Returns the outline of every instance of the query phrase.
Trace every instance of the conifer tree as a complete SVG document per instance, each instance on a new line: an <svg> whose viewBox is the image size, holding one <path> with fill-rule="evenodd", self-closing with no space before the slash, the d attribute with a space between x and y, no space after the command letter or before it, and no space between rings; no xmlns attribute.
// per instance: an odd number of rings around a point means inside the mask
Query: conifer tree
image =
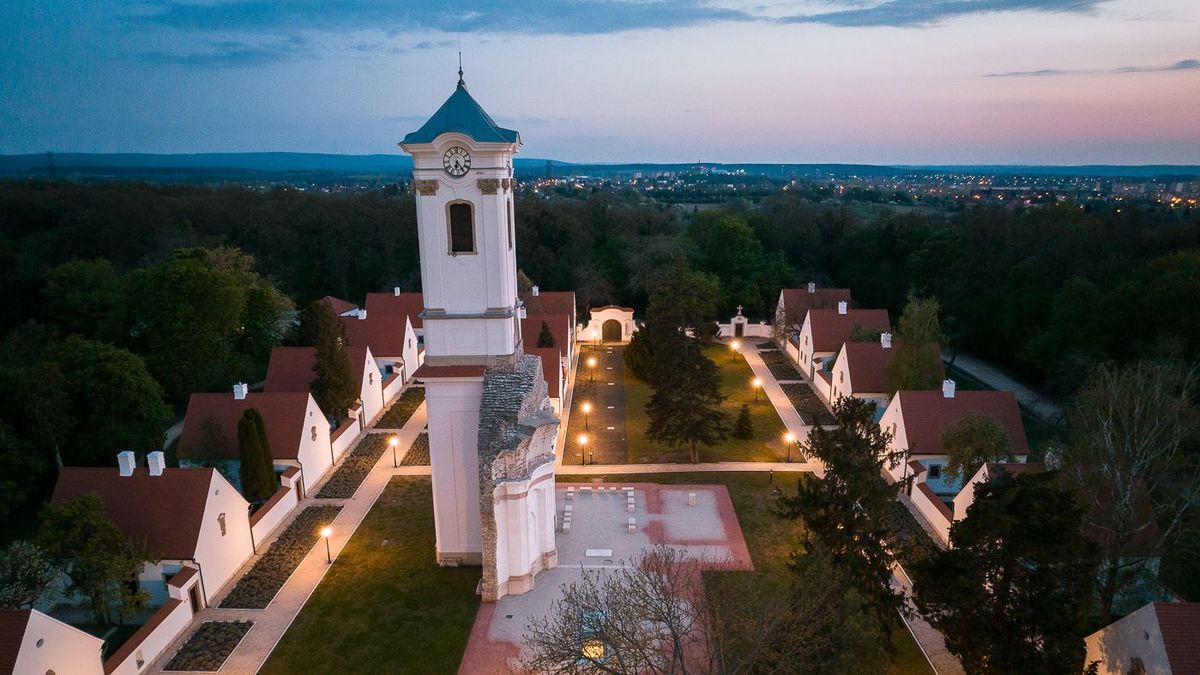
<svg viewBox="0 0 1200 675"><path fill-rule="evenodd" d="M742 404L735 422L733 437L740 439L749 439L753 437L753 428L749 404Z"/></svg>
<svg viewBox="0 0 1200 675"><path fill-rule="evenodd" d="M537 340L536 346L539 348L549 348L556 347L557 343L547 322L543 320L541 323L541 328Z"/></svg>
<svg viewBox="0 0 1200 675"><path fill-rule="evenodd" d="M358 389L351 375L351 368L343 329L330 307L318 301L309 306L307 316L313 326L309 329L316 337L316 360L314 368L317 377L312 386L314 398L323 412L332 420L342 419L358 397Z"/></svg>
<svg viewBox="0 0 1200 675"><path fill-rule="evenodd" d="M701 352L699 343L689 339L680 331L663 331L662 340L655 348L656 359L651 368L651 385L654 391L645 407L649 419L648 438L665 443L673 447L688 446L692 463L699 463L698 444L713 445L724 439L727 433L727 415L719 408L724 398L720 391L720 378L717 366Z"/></svg>
<svg viewBox="0 0 1200 675"><path fill-rule="evenodd" d="M270 460L269 449L264 443L265 434L262 417L256 409L250 408L244 412L238 423L238 430L240 465L240 475L243 496L250 502L260 502L269 498L274 491L274 481L273 466Z"/></svg>

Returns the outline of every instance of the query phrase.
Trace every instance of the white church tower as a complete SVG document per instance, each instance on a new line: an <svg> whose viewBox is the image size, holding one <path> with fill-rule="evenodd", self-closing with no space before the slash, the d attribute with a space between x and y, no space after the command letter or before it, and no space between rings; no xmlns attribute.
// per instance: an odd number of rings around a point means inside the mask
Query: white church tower
<svg viewBox="0 0 1200 675"><path fill-rule="evenodd" d="M413 157L424 310L425 363L416 374L426 385L438 563L448 565L483 565L485 601L532 589L534 574L557 563L554 541L554 440L559 422L550 410L539 358L524 356L519 322L524 311L517 294L513 193L513 157L522 144L518 132L499 127L468 93L460 71L456 90L421 128L407 135L399 146Z"/></svg>

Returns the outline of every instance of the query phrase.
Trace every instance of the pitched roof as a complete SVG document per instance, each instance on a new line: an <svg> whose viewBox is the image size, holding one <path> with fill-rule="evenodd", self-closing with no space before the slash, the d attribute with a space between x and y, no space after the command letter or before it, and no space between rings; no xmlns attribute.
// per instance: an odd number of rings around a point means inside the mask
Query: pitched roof
<svg viewBox="0 0 1200 675"><path fill-rule="evenodd" d="M328 305L335 315L338 315L351 310L359 308L358 306L348 301L332 296L326 295L317 301Z"/></svg>
<svg viewBox="0 0 1200 675"><path fill-rule="evenodd" d="M1028 454L1029 448L1015 395L1009 391L958 391L953 398L945 398L941 391L918 391L902 390L897 393L910 453L914 455L934 455L943 454L941 435L946 428L971 413L983 413L991 416L1010 434L1013 454Z"/></svg>
<svg viewBox="0 0 1200 675"><path fill-rule="evenodd" d="M519 135L517 131L499 127L466 90L461 78L455 90L451 95L426 123L417 130L406 135L401 143L429 143L443 133L456 132L464 134L478 142L491 142L512 143L519 142Z"/></svg>
<svg viewBox="0 0 1200 675"><path fill-rule="evenodd" d="M2 609L0 613L0 672L15 672L15 666L20 650L23 639L32 611L28 609Z"/></svg>
<svg viewBox="0 0 1200 675"><path fill-rule="evenodd" d="M369 309L367 319L361 319L355 316L339 317L349 346L356 347L369 348L375 357L400 357L404 355L407 330L405 315L384 315L372 314Z"/></svg>
<svg viewBox="0 0 1200 675"><path fill-rule="evenodd" d="M548 396L557 399L560 395L559 387L560 383L560 360L562 352L560 347L551 347L549 348L526 348L526 353L540 357L542 361L543 375L547 383Z"/></svg>
<svg viewBox="0 0 1200 675"><path fill-rule="evenodd" d="M1171 671L1175 673L1200 673L1200 616L1200 602L1176 603L1155 602L1154 607Z"/></svg>
<svg viewBox="0 0 1200 675"><path fill-rule="evenodd" d="M306 392L288 393L251 393L241 400L235 399L231 393L198 393L190 396L177 455L182 458L205 459L203 446L205 419L211 418L215 423L225 451L224 459L236 459L240 456L237 437L237 425L244 411L251 408L257 409L263 418L273 458L279 460L296 459L304 430L309 424L306 415L310 395ZM312 419L311 424L320 426L328 423L323 419Z"/></svg>
<svg viewBox="0 0 1200 675"><path fill-rule="evenodd" d="M528 312L526 318L521 320L521 330L524 343L528 348L536 348L541 329L542 321L546 322L558 347L566 348L572 328L570 314L545 314Z"/></svg>
<svg viewBox="0 0 1200 675"><path fill-rule="evenodd" d="M422 293L401 293L397 295L393 292L373 292L367 294L364 307L367 311L368 318L377 317L385 317L406 316L412 321L414 328L419 329L423 327L423 322L420 315L424 308L424 301Z"/></svg>
<svg viewBox="0 0 1200 675"><path fill-rule="evenodd" d="M151 476L147 468L136 468L131 476L121 476L118 468L100 467L63 467L60 471L51 502L55 504L68 502L87 494L96 494L104 504L106 517L128 536L144 540L153 553L166 559L184 559L194 557L215 468L165 468L161 476Z"/></svg>
<svg viewBox="0 0 1200 675"><path fill-rule="evenodd" d="M842 348L852 386L855 392L879 393L889 393L886 372L896 353L897 342L890 348L885 349L879 340L869 342L845 342ZM943 365L938 351L937 366L939 380L944 377ZM940 349L934 343L930 348L934 350Z"/></svg>
<svg viewBox="0 0 1200 675"><path fill-rule="evenodd" d="M837 352L850 336L856 326L866 330L890 331L890 324L887 310L879 309L850 309L843 315L835 309L814 309L809 311L806 321L811 325L813 352Z"/></svg>
<svg viewBox="0 0 1200 675"><path fill-rule="evenodd" d="M576 303L574 291L539 291L538 295L528 293L519 295L529 313L546 313L576 315Z"/></svg>
<svg viewBox="0 0 1200 675"><path fill-rule="evenodd" d="M789 288L781 290L781 295L787 320L792 323L802 323L807 312L812 309L836 309L839 301L852 301L850 289L841 288L818 288L812 294L805 288Z"/></svg>
<svg viewBox="0 0 1200 675"><path fill-rule="evenodd" d="M263 392L269 393L310 392L317 375L315 371L316 357L316 347L285 347L277 346L272 349ZM364 366L367 358L368 347L351 345L347 348L351 379L357 382L360 390L368 371Z"/></svg>
<svg viewBox="0 0 1200 675"><path fill-rule="evenodd" d="M1040 462L1029 462L1025 463L1017 462L989 462L987 465L988 475L993 478L1001 473L1005 473L1011 476L1016 476L1026 474L1041 473L1045 471L1045 465Z"/></svg>

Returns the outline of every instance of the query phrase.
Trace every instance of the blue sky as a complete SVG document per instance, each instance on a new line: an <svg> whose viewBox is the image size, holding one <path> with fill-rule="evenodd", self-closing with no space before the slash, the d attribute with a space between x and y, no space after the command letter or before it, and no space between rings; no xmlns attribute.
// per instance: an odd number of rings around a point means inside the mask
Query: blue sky
<svg viewBox="0 0 1200 675"><path fill-rule="evenodd" d="M131 152L286 151L387 154L450 94L461 44L469 89L499 122L522 131L525 156L580 161L693 161L939 163L1200 163L1200 1L1176 0L535 0L367 2L363 0L7 0L0 4L0 153L56 151Z"/></svg>

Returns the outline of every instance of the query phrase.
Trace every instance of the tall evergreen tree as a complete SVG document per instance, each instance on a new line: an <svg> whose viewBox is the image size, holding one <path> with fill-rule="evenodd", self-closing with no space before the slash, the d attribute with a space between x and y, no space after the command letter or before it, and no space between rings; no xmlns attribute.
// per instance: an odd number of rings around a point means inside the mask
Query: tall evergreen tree
<svg viewBox="0 0 1200 675"><path fill-rule="evenodd" d="M739 439L749 439L753 437L753 427L749 404L742 404L735 422L733 436Z"/></svg>
<svg viewBox="0 0 1200 675"><path fill-rule="evenodd" d="M953 548L928 557L913 566L915 602L928 621L945 634L947 646L961 658L968 673L1078 673L1084 654L1084 643L1096 568L1096 548L1081 532L1082 511L1069 492L1053 485L1055 474L1034 474L1015 477L1002 475L976 488L975 500L964 519L954 524L951 531Z"/></svg>
<svg viewBox="0 0 1200 675"><path fill-rule="evenodd" d="M557 343L547 322L543 320L541 323L541 328L537 340L536 346L539 348L549 348L556 347Z"/></svg>
<svg viewBox="0 0 1200 675"><path fill-rule="evenodd" d="M655 361L651 368L651 385L653 392L645 407L649 419L648 438L676 447L687 445L692 462L699 463L698 444L713 445L726 438L728 420L725 412L719 408L724 398L720 391L720 379L718 367L701 352L701 345L677 331L665 331L660 339L667 343L655 346Z"/></svg>
<svg viewBox="0 0 1200 675"><path fill-rule="evenodd" d="M238 423L238 432L240 465L239 469L243 495L249 502L260 502L269 498L275 490L273 465L270 454L270 450L265 441L265 427L261 415L256 409L250 408L244 412Z"/></svg>
<svg viewBox="0 0 1200 675"><path fill-rule="evenodd" d="M930 390L939 388L942 370L940 353L933 347L943 341L939 320L940 305L936 299L910 297L898 322L897 331L896 354L886 370L887 383L891 392L902 390Z"/></svg>
<svg viewBox="0 0 1200 675"><path fill-rule="evenodd" d="M801 480L796 495L780 498L780 513L793 518L803 517L806 525L805 536L826 548L836 565L844 569L856 587L877 609L881 635L888 634L903 599L891 587L893 554L885 544L891 534L886 517L902 484L889 484L882 476L883 469L901 461L901 453L889 451L890 434L882 430L874 418L874 403L854 397L842 397L833 407L836 429L812 428L804 445L804 454L820 461L827 467L824 479Z"/></svg>
<svg viewBox="0 0 1200 675"><path fill-rule="evenodd" d="M313 395L323 412L333 420L341 420L358 397L358 388L351 374L351 368L343 329L332 310L327 304L316 301L309 305L305 316L312 324L311 329L316 338L316 360L314 368L317 377L313 384Z"/></svg>

